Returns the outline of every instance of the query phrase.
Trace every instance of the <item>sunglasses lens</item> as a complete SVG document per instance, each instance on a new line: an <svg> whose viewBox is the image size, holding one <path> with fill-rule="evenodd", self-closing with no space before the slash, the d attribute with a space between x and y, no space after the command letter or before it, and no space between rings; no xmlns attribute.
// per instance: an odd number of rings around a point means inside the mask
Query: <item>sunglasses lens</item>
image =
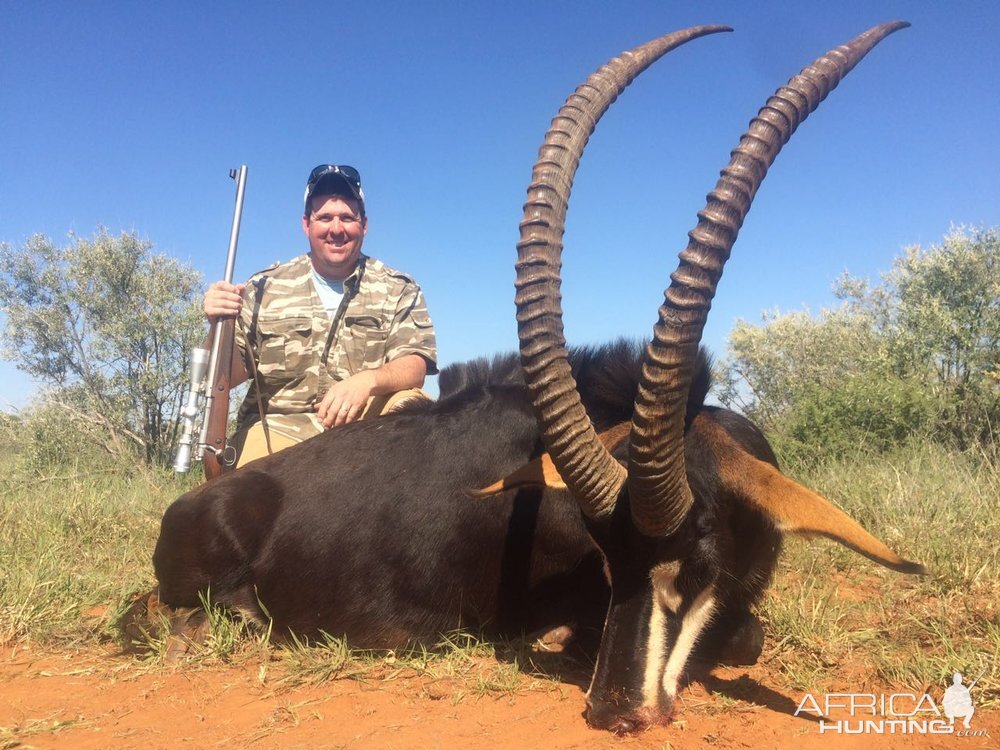
<svg viewBox="0 0 1000 750"><path fill-rule="evenodd" d="M354 167L343 165L336 168L343 177L351 182L356 186L360 186L360 174Z"/></svg>
<svg viewBox="0 0 1000 750"><path fill-rule="evenodd" d="M311 171L308 182L310 186L314 185L322 178L332 174L337 174L350 182L356 187L360 187L360 174L354 167L324 164L316 167Z"/></svg>
<svg viewBox="0 0 1000 750"><path fill-rule="evenodd" d="M314 184L327 172L332 169L332 166L324 164L316 167L310 172L308 182L310 185Z"/></svg>

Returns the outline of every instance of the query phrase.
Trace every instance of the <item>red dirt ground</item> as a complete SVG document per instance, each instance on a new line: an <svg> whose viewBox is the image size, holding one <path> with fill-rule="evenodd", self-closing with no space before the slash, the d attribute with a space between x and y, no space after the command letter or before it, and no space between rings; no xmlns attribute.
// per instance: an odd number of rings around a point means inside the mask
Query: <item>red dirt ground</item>
<svg viewBox="0 0 1000 750"><path fill-rule="evenodd" d="M820 734L817 721L792 715L803 695L770 687L780 682L765 667L717 669L687 687L672 725L652 728L636 736L620 737L588 728L581 714L584 707L583 688L569 682L540 683L524 678L525 689L501 698L469 694L469 684L418 677L364 683L345 679L294 688L276 687L282 665L254 663L214 666L144 667L132 657L95 649L61 653L14 646L0 650L0 748L70 748L80 750L115 748L375 748L488 748L494 750L529 748L648 748L679 750L690 748L794 748L800 750L891 748L1000 748L1000 711L977 711L971 727L987 736L851 736ZM939 701L940 686L930 690Z"/></svg>

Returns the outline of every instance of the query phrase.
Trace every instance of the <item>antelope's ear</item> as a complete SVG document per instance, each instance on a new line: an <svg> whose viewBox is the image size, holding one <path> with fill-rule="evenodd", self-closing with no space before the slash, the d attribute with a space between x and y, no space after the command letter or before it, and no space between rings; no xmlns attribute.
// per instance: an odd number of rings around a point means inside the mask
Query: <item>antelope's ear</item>
<svg viewBox="0 0 1000 750"><path fill-rule="evenodd" d="M720 462L720 472L723 476L723 482L740 499L770 516L781 531L808 535L817 534L825 536L888 568L903 573L924 575L927 571L923 565L903 559L831 502L784 475L774 467L746 453L740 449L727 452L725 461Z"/></svg>
<svg viewBox="0 0 1000 750"><path fill-rule="evenodd" d="M547 452L502 479L484 488L466 490L464 494L476 499L488 498L507 490L523 487L538 486L554 489L566 489L566 486Z"/></svg>
<svg viewBox="0 0 1000 750"><path fill-rule="evenodd" d="M491 497L509 489L531 486L565 490L566 486L547 451L509 475L485 488L464 490L467 496L477 499ZM631 422L623 422L602 432L597 436L610 452L627 436L631 428Z"/></svg>

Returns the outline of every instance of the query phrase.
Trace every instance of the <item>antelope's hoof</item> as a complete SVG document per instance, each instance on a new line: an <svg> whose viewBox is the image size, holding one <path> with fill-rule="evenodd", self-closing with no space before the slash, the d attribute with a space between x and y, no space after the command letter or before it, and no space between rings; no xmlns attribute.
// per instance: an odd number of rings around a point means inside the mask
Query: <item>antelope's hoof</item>
<svg viewBox="0 0 1000 750"><path fill-rule="evenodd" d="M532 650L537 652L560 653L564 651L572 641L574 636L574 628L569 625L562 625L547 631L538 636L535 640L532 646Z"/></svg>
<svg viewBox="0 0 1000 750"><path fill-rule="evenodd" d="M169 616L171 627L167 640L164 658L167 663L175 663L193 653L198 647L206 642L210 629L210 625L206 612L200 608L177 608L170 611Z"/></svg>
<svg viewBox="0 0 1000 750"><path fill-rule="evenodd" d="M118 621L118 628L121 635L123 647L127 652L136 652L145 650L149 648L150 635L155 632L157 625L157 615L159 611L158 589L154 587L150 592L136 596Z"/></svg>

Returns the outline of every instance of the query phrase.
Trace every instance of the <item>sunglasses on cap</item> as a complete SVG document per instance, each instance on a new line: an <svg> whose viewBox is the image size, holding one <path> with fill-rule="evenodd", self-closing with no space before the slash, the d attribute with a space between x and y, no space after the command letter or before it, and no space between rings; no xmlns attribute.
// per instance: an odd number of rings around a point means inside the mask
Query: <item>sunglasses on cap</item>
<svg viewBox="0 0 1000 750"><path fill-rule="evenodd" d="M325 164L315 167L310 173L307 185L310 188L317 184L322 178L332 175L337 175L341 177L356 189L360 189L361 185L360 175L357 169L351 166L345 165L335 165Z"/></svg>

